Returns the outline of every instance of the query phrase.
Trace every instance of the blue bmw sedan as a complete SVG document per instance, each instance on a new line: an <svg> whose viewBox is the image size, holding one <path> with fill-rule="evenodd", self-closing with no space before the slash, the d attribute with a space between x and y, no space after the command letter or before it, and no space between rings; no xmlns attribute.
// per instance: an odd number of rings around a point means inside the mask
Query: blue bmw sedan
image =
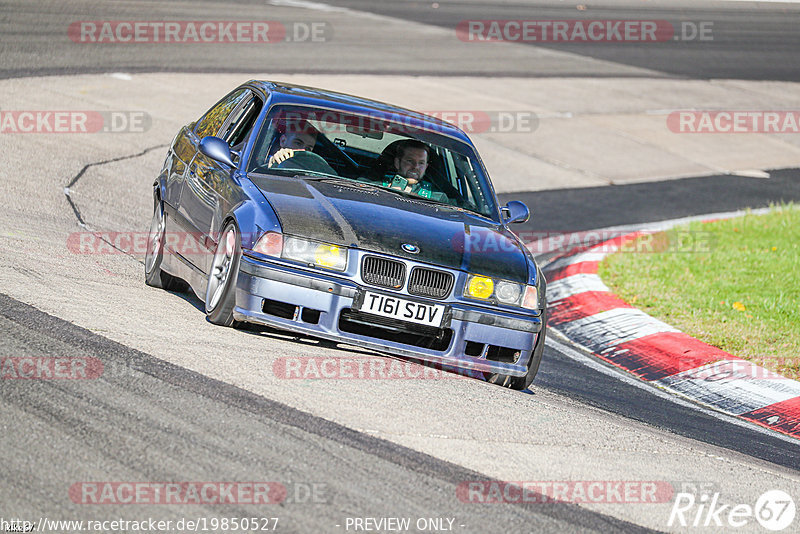
<svg viewBox="0 0 800 534"><path fill-rule="evenodd" d="M528 207L514 200L501 207L483 164L468 136L455 126L426 115L376 101L315 88L253 80L233 90L196 121L183 127L174 138L154 187L154 210L145 262L145 283L166 289L190 288L204 303L209 322L226 326L255 323L477 373L494 383L520 390L528 387L537 372L543 352L546 326L545 281L532 255L508 226L529 219Z"/></svg>

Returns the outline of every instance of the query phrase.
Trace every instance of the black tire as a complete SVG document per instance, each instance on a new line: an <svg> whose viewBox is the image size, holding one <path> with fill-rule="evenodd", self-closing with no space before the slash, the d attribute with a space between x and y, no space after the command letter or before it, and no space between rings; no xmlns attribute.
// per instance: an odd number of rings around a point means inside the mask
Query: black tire
<svg viewBox="0 0 800 534"><path fill-rule="evenodd" d="M547 314L545 309L542 313L542 328L537 338L537 341L528 365L528 369L526 374L518 377L496 373L485 373L487 382L520 391L527 389L533 381L538 371L541 361L545 343Z"/></svg>
<svg viewBox="0 0 800 534"><path fill-rule="evenodd" d="M161 266L163 259L165 231L165 217L163 204L157 196L154 199L154 211L147 243L147 248L144 265L145 267L145 283L150 286L167 290L180 292L185 290L187 286L182 280L162 270Z"/></svg>
<svg viewBox="0 0 800 534"><path fill-rule="evenodd" d="M233 309L235 305L235 292L241 255L241 237L237 227L233 222L229 222L221 233L210 269L205 301L205 309L208 320L214 324L225 326L235 326L233 315Z"/></svg>

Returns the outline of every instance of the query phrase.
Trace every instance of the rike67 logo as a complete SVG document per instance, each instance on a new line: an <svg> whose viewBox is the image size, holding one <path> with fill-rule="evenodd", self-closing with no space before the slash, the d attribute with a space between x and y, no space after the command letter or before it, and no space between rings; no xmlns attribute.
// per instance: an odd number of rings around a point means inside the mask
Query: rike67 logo
<svg viewBox="0 0 800 534"><path fill-rule="evenodd" d="M754 518L764 528L770 531L781 531L792 525L796 512L796 506L791 496L780 490L771 490L762 494L753 506L749 504L723 504L720 500L720 493L703 494L698 497L692 493L677 493L667 524L668 527L721 527L725 529L738 528L749 526Z"/></svg>

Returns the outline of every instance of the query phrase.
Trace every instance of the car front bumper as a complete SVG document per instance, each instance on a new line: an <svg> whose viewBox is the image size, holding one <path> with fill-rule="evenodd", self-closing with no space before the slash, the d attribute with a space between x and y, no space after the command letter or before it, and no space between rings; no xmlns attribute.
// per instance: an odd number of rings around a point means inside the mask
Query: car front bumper
<svg viewBox="0 0 800 534"><path fill-rule="evenodd" d="M418 327L351 311L364 291L408 298L379 288L363 286L354 281L324 272L301 269L275 262L270 262L242 255L237 281L234 318L239 321L262 324L392 354L425 360L446 366L517 376L524 376L542 328L540 316L514 314L503 311L491 311L459 301L425 301L434 304L444 304L447 308L446 321L436 333L429 328L424 339L411 332ZM397 333L397 327L411 330ZM415 344L405 340L422 339Z"/></svg>

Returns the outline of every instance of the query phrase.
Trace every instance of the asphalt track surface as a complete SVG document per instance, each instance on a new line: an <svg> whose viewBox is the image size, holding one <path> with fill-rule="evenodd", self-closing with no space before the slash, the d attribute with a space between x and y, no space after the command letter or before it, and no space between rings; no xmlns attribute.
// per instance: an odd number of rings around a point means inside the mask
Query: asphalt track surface
<svg viewBox="0 0 800 534"><path fill-rule="evenodd" d="M666 21L679 28L682 22L710 25L712 40L677 40L665 43L609 42L588 46L583 43L552 43L530 42L526 44L582 55L660 72L670 76L697 79L728 78L735 79L800 81L800 72L790 66L796 61L800 38L796 28L800 20L800 6L789 4L743 4L734 2L696 3L678 1L581 3L547 2L496 2L478 1L462 3L439 2L439 8L433 10L429 2L373 2L369 0L331 0L330 4L414 21L450 29L465 20L653 20ZM538 72L533 75L564 75L560 73ZM691 35L691 25L686 24L686 37Z"/></svg>
<svg viewBox="0 0 800 534"><path fill-rule="evenodd" d="M262 506L258 515L279 518L279 531L304 532L329 532L344 528L346 515L377 517L429 517L434 510L438 517L458 518L458 526L474 532L515 531L522 525L534 532L647 532L641 527L568 504L506 504L484 508L453 499L453 487L466 480L488 482L487 476L308 414L141 353L0 295L0 328L5 333L0 348L22 357L40 357L44 354L63 354L103 360L105 373L88 388L79 381L17 381L3 385L1 412L4 426L21 429L0 437L5 457L23 458L50 468L32 473L23 463L3 462L0 469L8 494L17 495L18 502L4 502L7 510L50 505L64 499L64 487L72 484L69 473L94 474L99 467L116 466L102 471L107 479L160 480L171 479L285 481L286 501ZM254 512L241 504L183 508L174 520L184 517L251 517ZM29 431L53 444L55 451L29 449L24 438ZM54 465L52 451L70 460ZM154 402L168 413L153 413ZM37 421L37 428L23 431L32 421ZM161 520L173 518L158 511Z"/></svg>
<svg viewBox="0 0 800 534"><path fill-rule="evenodd" d="M452 500L451 486L465 480L489 480L474 471L298 411L292 407L157 359L0 295L0 349L19 355L41 356L71 353L101 358L112 368L127 370L98 380L90 390L75 385L42 381L35 384L3 383L1 447L20 461L0 463L2 478L10 484L4 495L19 495L9 506L46 507L64 497L64 485L102 472L107 479L148 480L201 477L211 480L257 478L323 482L329 492L310 514L308 505L282 504L279 516L291 522L291 531L329 530L345 516L453 516L475 531L511 530L523 523L533 531L640 531L642 527L571 505L479 507L459 505ZM664 77L756 79L794 81L800 79L795 63L800 45L800 6L732 3L692 8L653 3L645 10L638 1L586 12L544 1L532 12L531 3L442 3L435 11L426 3L333 2L329 4L450 28L465 19L562 18L587 17L714 21L715 39L712 47L673 42L673 47L544 45L551 48L659 72ZM513 194L532 208L533 218L520 231L572 231L668 219L800 200L800 171L775 171L769 180L731 176L692 178L666 182ZM562 393L588 405L670 432L752 457L756 461L800 472L800 454L785 440L664 399L584 365L548 345L535 385L543 390ZM65 49L53 45L58 20L93 20L97 6L57 2L38 13L34 3L18 3L1 14L4 33L0 77L127 71L263 72L264 64L254 70L247 54L209 53L189 64L153 49L132 48L110 54L89 47ZM414 65L361 65L356 58L331 67L320 62L294 67L292 57L268 60L283 72L415 72ZM104 18L153 19L164 15L157 3L136 2L109 9ZM251 510L215 508L211 510L195 509L196 515L253 515ZM27 433L55 445L55 455L46 449L28 446ZM567 66L526 74L535 76L569 76ZM157 416L149 412L155 401L172 409ZM516 74L500 57L496 74ZM69 413L95 413L92 420L70 418ZM441 69L443 75L465 74L461 69ZM200 2L216 10L231 9L212 2ZM21 430L33 420L39 421L35 429ZM47 464L49 473L29 467ZM621 75L597 70L594 76Z"/></svg>
<svg viewBox="0 0 800 534"><path fill-rule="evenodd" d="M204 45L198 50L156 50L152 45L119 43L110 49L90 42L74 47L64 33L64 22L103 20L258 20L278 18L276 8L315 3L286 0L256 0L180 2L33 2L5 0L0 20L3 36L0 78L43 75L114 72L225 72L346 73L471 75L480 70L496 76L569 76L579 74L597 77L642 75L618 67L625 66L647 71L649 75L697 79L717 78L800 81L800 71L795 67L800 46L800 4L733 2L717 2L612 0L580 10L577 4L552 1L381 2L369 0L333 0L325 5L423 23L454 34L457 23L467 20L503 19L540 20L589 19L610 20L664 20L674 25L711 23L713 39L649 43L527 43L539 47L607 61L587 71L576 62L563 60L526 65L522 71L515 66L513 57L496 56L487 64L466 64L451 60L450 48L425 49L425 41L355 43L353 48L331 54L320 52L309 53L310 43L302 43L268 55L249 45ZM331 11L299 8L296 21L325 21ZM400 50L427 50L427 61L408 60ZM338 39L335 26L330 39Z"/></svg>
<svg viewBox="0 0 800 534"><path fill-rule="evenodd" d="M692 216L766 207L777 204L800 201L800 169L771 171L769 179L724 175L680 179L658 182L531 192L498 195L502 201L516 199L525 202L533 213L529 223L517 225L521 232L571 232L625 225L633 225Z"/></svg>

